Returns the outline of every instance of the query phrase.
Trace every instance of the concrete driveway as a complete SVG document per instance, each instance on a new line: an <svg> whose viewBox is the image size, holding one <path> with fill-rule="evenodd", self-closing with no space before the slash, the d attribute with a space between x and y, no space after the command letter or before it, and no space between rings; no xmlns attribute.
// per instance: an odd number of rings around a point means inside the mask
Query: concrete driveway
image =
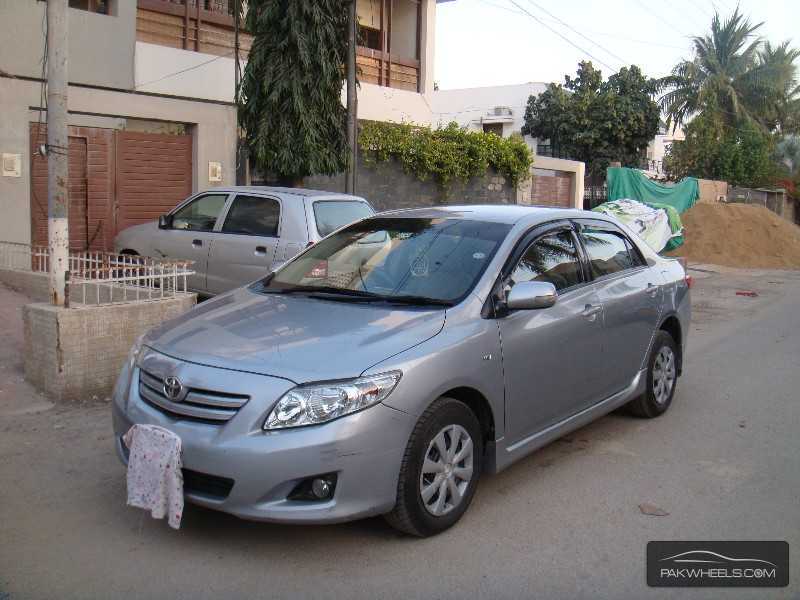
<svg viewBox="0 0 800 600"><path fill-rule="evenodd" d="M694 290L695 317L685 367L671 411L659 419L644 421L615 413L547 447L499 475L485 478L468 513L459 525L434 539L420 540L399 536L379 519L326 527L296 527L249 523L189 505L179 532L125 505L125 473L113 453L108 405L95 401L81 406L52 406L21 381L19 320L14 310L24 299L0 288L0 470L0 598L254 598L258 597L341 598L665 598L677 595L695 598L800 598L800 342L800 272L742 272L699 265ZM787 540L792 547L790 587L770 590L650 589L645 584L645 544L650 540L717 540L722 539ZM640 504L661 508L666 516L643 515ZM736 291L756 291L757 297L736 295Z"/></svg>

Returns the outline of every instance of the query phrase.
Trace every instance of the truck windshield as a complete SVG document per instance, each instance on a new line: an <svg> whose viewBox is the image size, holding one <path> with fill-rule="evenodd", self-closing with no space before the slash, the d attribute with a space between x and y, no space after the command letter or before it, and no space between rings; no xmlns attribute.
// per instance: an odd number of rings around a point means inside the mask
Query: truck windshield
<svg viewBox="0 0 800 600"><path fill-rule="evenodd" d="M374 212L368 204L364 202L349 200L320 200L313 203L313 207L316 227L320 237L324 237L343 226L374 214Z"/></svg>
<svg viewBox="0 0 800 600"><path fill-rule="evenodd" d="M376 217L363 220L337 232L310 248L279 270L257 284L265 293L328 292L339 297L349 296L364 301L371 299L399 301L417 299L421 303L453 304L466 297L486 268L511 227L505 224L452 218L390 218Z"/></svg>

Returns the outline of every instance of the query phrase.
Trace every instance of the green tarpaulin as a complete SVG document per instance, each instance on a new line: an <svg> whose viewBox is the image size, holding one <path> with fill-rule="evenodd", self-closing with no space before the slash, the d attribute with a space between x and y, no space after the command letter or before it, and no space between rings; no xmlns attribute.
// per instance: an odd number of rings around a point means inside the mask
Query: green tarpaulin
<svg viewBox="0 0 800 600"><path fill-rule="evenodd" d="M670 186L659 184L647 178L641 171L628 168L614 167L607 170L608 201L630 199L651 205L658 204L671 206L681 214L695 204L699 196L699 187L697 178L686 178L674 185Z"/></svg>
<svg viewBox="0 0 800 600"><path fill-rule="evenodd" d="M699 196L699 187L697 178L687 178L674 185L662 185L647 178L642 171L628 168L615 167L607 169L608 203L603 204L593 210L613 214L634 228L657 251L669 251L683 244L683 233L680 215L696 203ZM657 211L663 211L665 217L645 216L646 210L635 207L637 202Z"/></svg>

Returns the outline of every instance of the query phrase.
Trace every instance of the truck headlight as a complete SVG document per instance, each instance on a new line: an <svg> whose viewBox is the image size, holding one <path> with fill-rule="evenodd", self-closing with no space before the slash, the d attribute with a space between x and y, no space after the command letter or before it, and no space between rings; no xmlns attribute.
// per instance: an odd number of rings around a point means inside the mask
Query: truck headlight
<svg viewBox="0 0 800 600"><path fill-rule="evenodd" d="M401 374L398 370L386 373L361 377L347 381L308 385L296 387L282 396L264 422L263 430L271 430L319 424L350 414L379 403L389 395L399 382Z"/></svg>

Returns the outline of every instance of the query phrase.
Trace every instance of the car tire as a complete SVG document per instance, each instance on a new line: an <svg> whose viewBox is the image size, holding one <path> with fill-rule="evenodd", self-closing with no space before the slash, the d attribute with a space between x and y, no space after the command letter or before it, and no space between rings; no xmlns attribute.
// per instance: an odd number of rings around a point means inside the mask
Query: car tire
<svg viewBox="0 0 800 600"><path fill-rule="evenodd" d="M655 335L648 361L645 392L640 396L628 404L629 410L633 415L643 418L652 418L662 415L669 407L674 397L678 374L678 364L679 356L677 346L671 335L665 331L659 330Z"/></svg>
<svg viewBox="0 0 800 600"><path fill-rule="evenodd" d="M455 399L443 397L432 403L419 419L409 439L400 469L395 508L384 517L390 525L400 531L414 536L425 537L440 533L455 524L467 509L475 493L483 464L483 442L480 425L474 413L463 403Z"/></svg>

